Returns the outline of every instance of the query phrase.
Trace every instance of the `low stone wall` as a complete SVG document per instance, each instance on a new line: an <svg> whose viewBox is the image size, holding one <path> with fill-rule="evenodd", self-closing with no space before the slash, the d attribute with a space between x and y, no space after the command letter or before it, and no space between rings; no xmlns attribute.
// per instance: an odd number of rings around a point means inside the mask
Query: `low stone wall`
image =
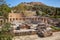
<svg viewBox="0 0 60 40"><path fill-rule="evenodd" d="M12 39L13 40L37 40L38 39L37 35L27 35L25 36L17 36Z"/></svg>
<svg viewBox="0 0 60 40"><path fill-rule="evenodd" d="M19 36L30 35L35 35L36 33L36 31L28 31L30 32L25 32L15 33L15 36Z"/></svg>
<svg viewBox="0 0 60 40"><path fill-rule="evenodd" d="M60 40L60 32L54 32L52 36L48 37L44 37L44 38L39 37L36 35L32 35L20 36L16 36L11 40Z"/></svg>

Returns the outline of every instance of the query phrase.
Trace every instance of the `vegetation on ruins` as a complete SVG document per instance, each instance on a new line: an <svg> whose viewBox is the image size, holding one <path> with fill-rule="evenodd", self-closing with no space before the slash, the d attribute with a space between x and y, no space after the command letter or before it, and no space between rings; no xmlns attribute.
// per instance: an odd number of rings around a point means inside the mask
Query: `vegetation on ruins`
<svg viewBox="0 0 60 40"><path fill-rule="evenodd" d="M60 31L60 28L59 27L52 26L50 27L54 30L52 31Z"/></svg>
<svg viewBox="0 0 60 40"><path fill-rule="evenodd" d="M11 28L10 24L11 25L10 23L5 23L1 29L0 30L0 40L12 40L13 34L10 32L12 28Z"/></svg>
<svg viewBox="0 0 60 40"><path fill-rule="evenodd" d="M5 20L9 18L8 17L9 11L10 13L12 9L15 13L21 13L19 12L23 13L24 16L24 11L36 11L36 15L39 16L47 16L53 18L60 18L60 8L55 7L51 7L43 4L41 5L40 3L40 5L28 3L23 3L16 5L18 6L13 7L9 7L9 5L4 1L6 0L0 0L0 16L3 16L4 21L5 22L3 25L1 29L0 30L0 40L12 40L13 34L9 31L13 28L11 28L11 24L10 23L6 23L5 21L7 21ZM54 27L50 27L55 30L59 30L60 32L60 28L56 27L52 26ZM28 5L25 5L26 4Z"/></svg>
<svg viewBox="0 0 60 40"><path fill-rule="evenodd" d="M33 2L27 3L21 3L14 7L10 8L9 5L6 4L5 0L1 1L0 2L0 16L4 16L4 19L7 19L9 11L10 12L12 11L10 10L15 10L13 11L18 13L23 12L24 14L24 11L36 11L36 13L38 16L42 16L40 15L44 16L48 16L54 18L60 18L60 8L48 6L47 5L40 3L38 6L38 1L36 4L32 4L35 2L31 3Z"/></svg>
<svg viewBox="0 0 60 40"><path fill-rule="evenodd" d="M11 8L6 4L5 0L0 0L0 16L3 16L4 20L4 23L7 18L8 20L8 13L11 12Z"/></svg>
<svg viewBox="0 0 60 40"><path fill-rule="evenodd" d="M5 23L3 24L1 29L0 30L0 40L12 40L13 35L11 34L10 30L11 28L10 23L7 23L5 22L7 18L8 20L8 14L11 10L11 8L6 4L5 0L0 0L0 16L4 16L3 17Z"/></svg>

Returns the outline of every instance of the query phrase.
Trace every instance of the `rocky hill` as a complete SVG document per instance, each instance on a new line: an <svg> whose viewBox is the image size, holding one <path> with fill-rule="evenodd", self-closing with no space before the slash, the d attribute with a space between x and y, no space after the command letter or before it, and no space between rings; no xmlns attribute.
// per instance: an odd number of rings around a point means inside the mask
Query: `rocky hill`
<svg viewBox="0 0 60 40"><path fill-rule="evenodd" d="M53 17L57 16L60 17L57 15L60 15L60 8L59 8L48 6L40 2L30 2L28 3L25 2L21 3L11 9L15 11L13 12L23 12L24 14L24 11L36 11L37 15L42 15L51 16L55 16Z"/></svg>

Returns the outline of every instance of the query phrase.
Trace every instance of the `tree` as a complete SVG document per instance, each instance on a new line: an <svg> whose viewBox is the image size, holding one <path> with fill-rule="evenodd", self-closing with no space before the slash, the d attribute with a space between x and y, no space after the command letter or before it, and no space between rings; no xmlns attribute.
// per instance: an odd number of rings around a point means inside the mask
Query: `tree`
<svg viewBox="0 0 60 40"><path fill-rule="evenodd" d="M2 16L2 5L5 4L5 0L0 0L0 16Z"/></svg>
<svg viewBox="0 0 60 40"><path fill-rule="evenodd" d="M18 8L20 11L24 11L25 9L25 5L21 4L19 6L18 4Z"/></svg>
<svg viewBox="0 0 60 40"><path fill-rule="evenodd" d="M2 32L7 32L11 30L11 24L9 23L5 23L2 28Z"/></svg>
<svg viewBox="0 0 60 40"><path fill-rule="evenodd" d="M40 15L39 11L37 9L36 14L37 16Z"/></svg>
<svg viewBox="0 0 60 40"><path fill-rule="evenodd" d="M8 13L11 12L11 8L5 3L5 0L0 0L0 4L1 2L0 7L0 16L3 16L4 18L4 22L8 17Z"/></svg>
<svg viewBox="0 0 60 40"><path fill-rule="evenodd" d="M9 23L5 23L2 27L0 33L0 40L12 40L13 35L14 34L9 31L13 28L11 28L11 24Z"/></svg>

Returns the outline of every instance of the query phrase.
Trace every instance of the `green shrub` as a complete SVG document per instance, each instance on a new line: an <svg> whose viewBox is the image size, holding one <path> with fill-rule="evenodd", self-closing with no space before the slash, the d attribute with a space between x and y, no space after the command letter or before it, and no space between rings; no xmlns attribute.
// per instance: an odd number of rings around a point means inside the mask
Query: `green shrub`
<svg viewBox="0 0 60 40"><path fill-rule="evenodd" d="M60 28L58 27L52 26L51 28L55 30L60 31Z"/></svg>
<svg viewBox="0 0 60 40"><path fill-rule="evenodd" d="M12 40L12 36L8 35L0 35L0 40Z"/></svg>

